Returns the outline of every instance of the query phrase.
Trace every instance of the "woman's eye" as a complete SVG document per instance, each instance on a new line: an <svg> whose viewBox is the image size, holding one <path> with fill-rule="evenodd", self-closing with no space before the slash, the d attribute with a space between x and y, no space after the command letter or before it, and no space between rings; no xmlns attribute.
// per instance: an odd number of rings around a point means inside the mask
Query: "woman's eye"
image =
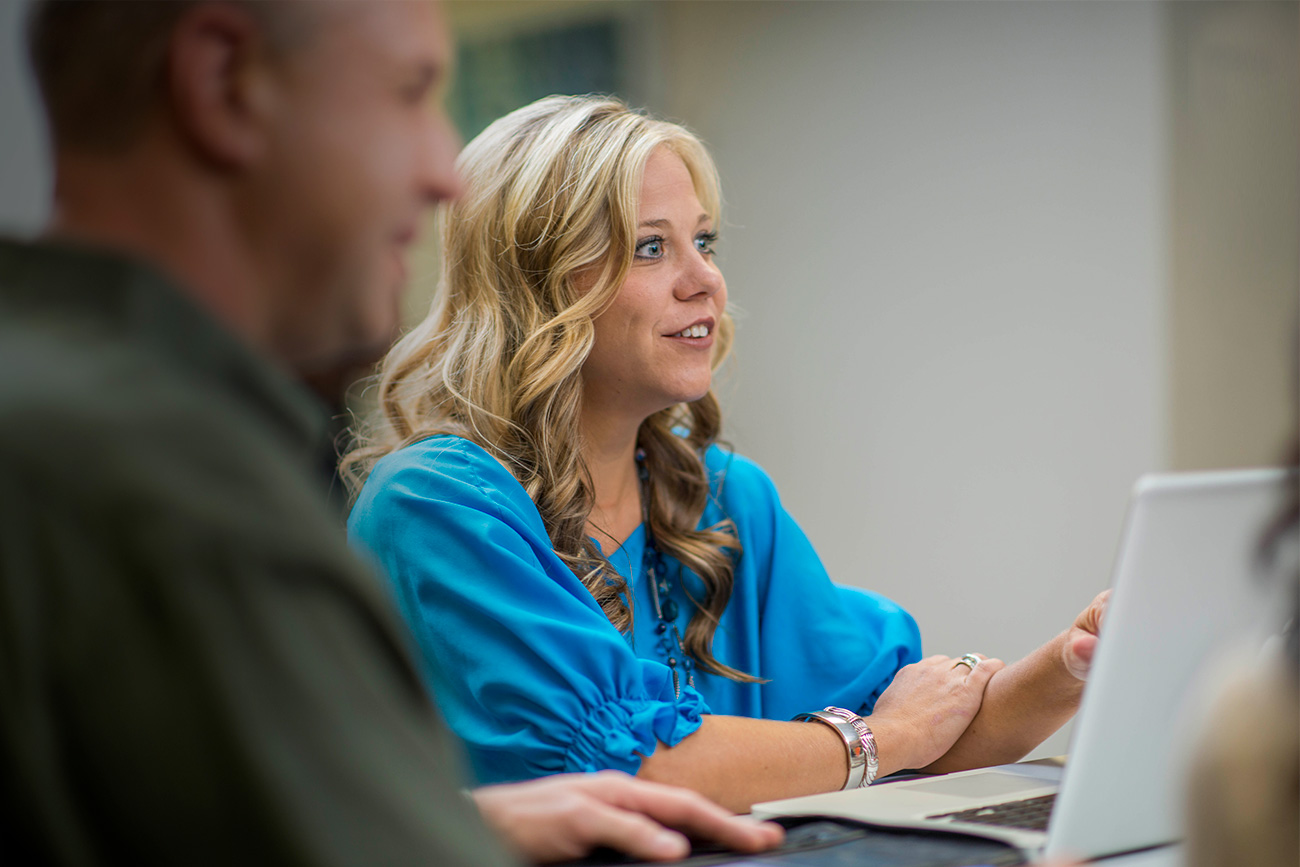
<svg viewBox="0 0 1300 867"><path fill-rule="evenodd" d="M648 259L658 259L663 257L663 242L661 238L654 237L645 239L637 243L635 254L637 258Z"/></svg>
<svg viewBox="0 0 1300 867"><path fill-rule="evenodd" d="M717 233L710 232L699 235L695 239L695 243L698 251L706 255L710 255L714 254L718 237Z"/></svg>

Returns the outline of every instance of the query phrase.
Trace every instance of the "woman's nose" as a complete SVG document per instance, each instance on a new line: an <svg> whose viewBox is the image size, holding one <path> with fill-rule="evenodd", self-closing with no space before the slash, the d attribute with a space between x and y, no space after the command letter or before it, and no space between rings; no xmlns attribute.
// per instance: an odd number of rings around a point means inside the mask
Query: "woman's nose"
<svg viewBox="0 0 1300 867"><path fill-rule="evenodd" d="M700 255L695 258L688 270L678 282L677 295L683 300L699 296L708 297L714 295L724 288L725 283L720 271L709 257Z"/></svg>

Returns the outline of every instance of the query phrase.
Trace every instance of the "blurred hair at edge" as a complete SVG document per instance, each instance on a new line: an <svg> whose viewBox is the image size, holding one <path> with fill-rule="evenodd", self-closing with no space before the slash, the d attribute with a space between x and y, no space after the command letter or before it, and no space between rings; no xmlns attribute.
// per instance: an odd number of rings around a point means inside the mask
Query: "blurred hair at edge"
<svg viewBox="0 0 1300 867"><path fill-rule="evenodd" d="M1293 484L1279 513L1263 535L1259 553L1262 562L1284 582L1290 597L1282 654L1248 671L1242 671L1224 686L1216 702L1224 713L1211 715L1189 779L1187 861L1191 867L1235 867L1244 863L1261 867L1291 867L1300 861L1300 485ZM1300 466L1300 439L1294 439L1284 462L1294 470Z"/></svg>

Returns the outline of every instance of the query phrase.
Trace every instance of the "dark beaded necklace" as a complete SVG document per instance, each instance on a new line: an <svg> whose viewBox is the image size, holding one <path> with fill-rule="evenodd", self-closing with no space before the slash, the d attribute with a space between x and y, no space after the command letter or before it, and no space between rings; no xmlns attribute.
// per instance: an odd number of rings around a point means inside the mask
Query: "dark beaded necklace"
<svg viewBox="0 0 1300 867"><path fill-rule="evenodd" d="M648 487L649 473L643 450L637 449L636 456L640 485L644 536L643 571L649 584L657 622L655 627L658 654L664 658L672 673L675 696L680 697L682 671L689 686L694 687L693 671L694 662L684 651L681 634L676 621L680 613L678 604L668 596L671 590L663 557L656 547L650 525L648 511Z"/></svg>

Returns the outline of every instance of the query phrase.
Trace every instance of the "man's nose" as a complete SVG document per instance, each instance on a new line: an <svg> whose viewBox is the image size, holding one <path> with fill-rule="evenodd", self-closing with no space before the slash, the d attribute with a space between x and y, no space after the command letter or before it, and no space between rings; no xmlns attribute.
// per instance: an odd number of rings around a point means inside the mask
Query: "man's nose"
<svg viewBox="0 0 1300 867"><path fill-rule="evenodd" d="M456 129L444 113L440 112L431 121L422 141L417 166L417 181L421 196L430 204L459 197L465 186L455 169L455 158L461 147L461 139Z"/></svg>

